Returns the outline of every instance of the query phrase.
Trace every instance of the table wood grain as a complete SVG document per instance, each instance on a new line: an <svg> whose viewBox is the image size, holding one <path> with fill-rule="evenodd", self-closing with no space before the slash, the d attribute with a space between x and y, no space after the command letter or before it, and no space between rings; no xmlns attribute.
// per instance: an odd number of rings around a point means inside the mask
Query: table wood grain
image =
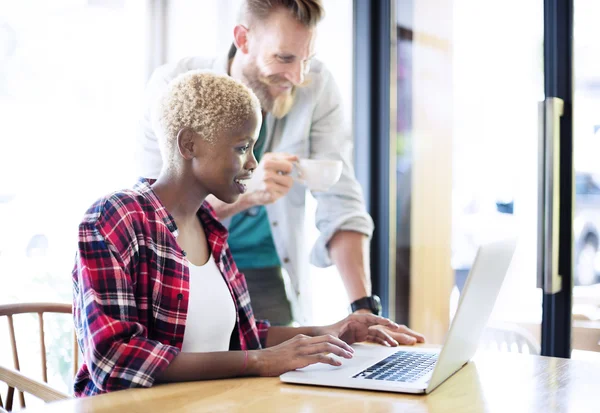
<svg viewBox="0 0 600 413"><path fill-rule="evenodd" d="M436 412L600 412L600 363L507 353L479 353L474 359L429 395L413 395L307 386L281 383L278 378L248 378L159 385L149 389L133 389L88 398L54 402L41 407L25 410L29 412L80 413L137 412L143 413L156 412L328 412L408 412L413 413Z"/></svg>

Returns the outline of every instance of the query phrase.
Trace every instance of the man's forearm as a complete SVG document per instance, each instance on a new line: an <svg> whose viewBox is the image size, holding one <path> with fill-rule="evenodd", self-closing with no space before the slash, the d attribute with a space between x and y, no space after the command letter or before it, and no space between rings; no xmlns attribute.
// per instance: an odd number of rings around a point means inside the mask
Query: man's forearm
<svg viewBox="0 0 600 413"><path fill-rule="evenodd" d="M341 230L337 232L331 239L328 245L329 253L333 262L337 267L347 292L350 303L360 298L371 295L371 287L369 261L369 241L367 236L359 232Z"/></svg>

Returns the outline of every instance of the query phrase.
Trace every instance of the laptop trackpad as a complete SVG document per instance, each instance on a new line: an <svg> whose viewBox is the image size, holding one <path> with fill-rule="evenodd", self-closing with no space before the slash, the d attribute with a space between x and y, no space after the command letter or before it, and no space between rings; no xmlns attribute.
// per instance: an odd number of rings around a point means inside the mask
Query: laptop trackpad
<svg viewBox="0 0 600 413"><path fill-rule="evenodd" d="M352 375L380 360L385 358L394 353L400 350L398 347L393 348L379 345L361 344L352 345L355 351L353 358L349 359L343 358L333 354L329 354L329 356L341 362L342 366L334 366L322 363L317 363L298 370L296 372L304 372L308 373L330 371L345 375Z"/></svg>

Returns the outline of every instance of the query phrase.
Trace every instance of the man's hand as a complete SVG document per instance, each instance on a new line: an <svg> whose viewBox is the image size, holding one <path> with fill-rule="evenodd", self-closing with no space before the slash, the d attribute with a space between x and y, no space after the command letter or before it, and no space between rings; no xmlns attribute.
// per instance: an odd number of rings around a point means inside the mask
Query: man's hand
<svg viewBox="0 0 600 413"><path fill-rule="evenodd" d="M367 341L374 342L383 345L397 346L398 345L413 345L417 343L425 343L425 337L421 334L414 331L403 325L398 325L398 327L394 328L378 326L374 326L370 327L370 333ZM370 310L366 309L359 309L352 314L371 314Z"/></svg>
<svg viewBox="0 0 600 413"><path fill-rule="evenodd" d="M284 153L265 153L262 158L256 171L252 179L248 185L248 191L244 196L244 201L251 206L262 205L273 203L288 193L293 184L293 179L291 175L293 168L293 163L299 161L297 156Z"/></svg>
<svg viewBox="0 0 600 413"><path fill-rule="evenodd" d="M381 342L377 339L385 336L378 330L387 328L391 331L396 331L402 327L389 319L371 314L359 314L355 313L348 316L342 320L334 324L327 326L317 328L316 335L328 334L339 338L348 344L352 344L356 342L368 341Z"/></svg>
<svg viewBox="0 0 600 413"><path fill-rule="evenodd" d="M383 345L388 345L393 347L399 345L413 345L417 343L425 343L425 337L421 334L414 331L403 325L399 325L393 328L391 327L373 326L369 328L369 335L366 341L374 342Z"/></svg>
<svg viewBox="0 0 600 413"><path fill-rule="evenodd" d="M231 204L226 203L218 199L212 195L207 196L207 200L214 209L219 220L223 220L240 212L256 206L269 204L274 202L288 193L293 184L293 179L290 175L293 168L293 163L298 161L298 156L282 153L265 153L251 180L248 184L248 191L239 197L235 203Z"/></svg>

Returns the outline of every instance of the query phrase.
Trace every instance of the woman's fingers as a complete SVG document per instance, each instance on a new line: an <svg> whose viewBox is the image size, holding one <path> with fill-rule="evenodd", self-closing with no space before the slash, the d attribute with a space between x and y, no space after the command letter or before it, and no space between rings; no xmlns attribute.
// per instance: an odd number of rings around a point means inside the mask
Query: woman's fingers
<svg viewBox="0 0 600 413"><path fill-rule="evenodd" d="M314 337L298 336L296 338L299 360L302 365L314 364L319 362L336 366L341 365L341 361L331 356L334 355L344 358L349 359L353 357L354 350L346 343L338 338L331 335L323 335Z"/></svg>
<svg viewBox="0 0 600 413"><path fill-rule="evenodd" d="M323 335L310 338L311 343L318 344L316 343L328 342L337 346L351 353L354 353L354 349L344 341L332 335Z"/></svg>
<svg viewBox="0 0 600 413"><path fill-rule="evenodd" d="M320 353L322 354L315 354L307 357L311 363L309 364L321 363L328 364L334 366L338 366L342 365L342 362L330 356Z"/></svg>
<svg viewBox="0 0 600 413"><path fill-rule="evenodd" d="M307 345L303 350L304 354L308 355L321 354L334 354L340 357L347 358L349 359L353 357L352 353L338 346L328 342L323 342Z"/></svg>

